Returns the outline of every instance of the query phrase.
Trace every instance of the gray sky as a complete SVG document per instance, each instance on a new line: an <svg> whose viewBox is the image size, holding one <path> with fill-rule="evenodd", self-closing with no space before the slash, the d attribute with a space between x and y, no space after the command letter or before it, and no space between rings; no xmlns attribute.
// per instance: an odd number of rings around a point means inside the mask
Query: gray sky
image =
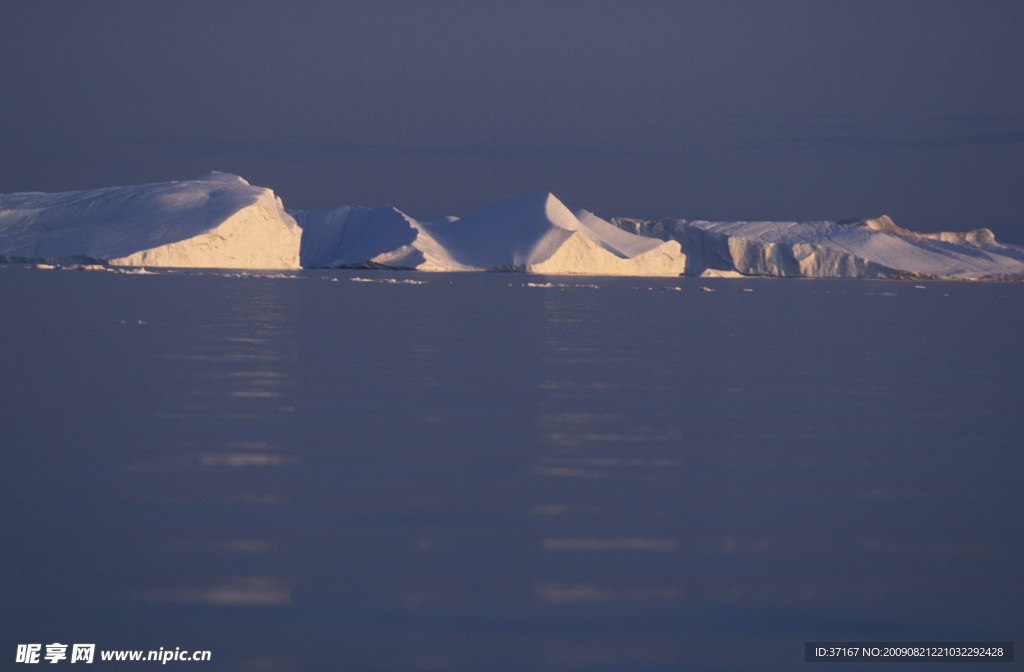
<svg viewBox="0 0 1024 672"><path fill-rule="evenodd" d="M1004 242L1024 241L1024 1L862 0L680 1L448 1L96 1L0 0L0 192L66 190L191 178L213 169L237 173L257 185L272 187L290 208L393 204L419 219L464 214L502 198L543 190L553 192L571 208L588 208L603 216L675 216L696 219L833 219L890 214L898 224L919 230L991 227Z"/></svg>

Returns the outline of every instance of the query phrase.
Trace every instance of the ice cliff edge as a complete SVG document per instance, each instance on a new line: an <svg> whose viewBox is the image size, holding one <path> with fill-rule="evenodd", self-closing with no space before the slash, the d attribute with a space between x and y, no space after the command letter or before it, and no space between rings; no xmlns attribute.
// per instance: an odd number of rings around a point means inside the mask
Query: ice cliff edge
<svg viewBox="0 0 1024 672"><path fill-rule="evenodd" d="M300 229L271 190L253 186L236 175L214 172L192 180L61 193L21 193L0 195L0 260L61 262L74 261L100 262L113 265L261 269L299 269Z"/></svg>

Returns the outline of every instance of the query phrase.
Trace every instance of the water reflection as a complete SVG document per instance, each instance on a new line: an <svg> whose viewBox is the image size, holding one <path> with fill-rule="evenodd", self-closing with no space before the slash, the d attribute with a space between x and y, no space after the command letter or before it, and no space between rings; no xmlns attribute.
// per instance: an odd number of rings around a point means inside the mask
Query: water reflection
<svg viewBox="0 0 1024 672"><path fill-rule="evenodd" d="M530 510L532 515L541 517L569 515L593 515L601 511L600 507L592 505L584 506L576 504L560 503L543 503L533 505Z"/></svg>
<svg viewBox="0 0 1024 672"><path fill-rule="evenodd" d="M548 551L655 551L660 552L675 551L679 546L679 540L672 538L611 537L586 538L572 537L565 537L561 538L544 538L541 546Z"/></svg>
<svg viewBox="0 0 1024 672"><path fill-rule="evenodd" d="M253 553L257 554L279 552L281 549L279 544L267 539L230 538L213 540L183 539L170 541L165 544L166 549L174 552L197 553Z"/></svg>
<svg viewBox="0 0 1024 672"><path fill-rule="evenodd" d="M565 292L551 295L544 305L545 325L543 348L546 370L535 390L541 401L537 424L543 447L533 467L539 491L548 495L530 506L530 513L546 530L538 540L541 552L550 557L551 571L534 583L534 599L547 610L586 609L613 619L638 608L669 609L680 604L685 593L679 570L688 553L675 520L665 516L656 492L642 490L654 483L663 488L681 475L684 462L678 451L682 438L674 422L667 422L657 409L631 408L622 402L632 389L642 398L649 398L650 389L664 385L657 378L639 379L650 364L634 343L601 344L604 314L581 300L577 293ZM570 637L551 644L539 662L559 667L616 666L635 669L653 661L678 666L686 661L666 647L664 637L654 636L647 641L588 638L586 643Z"/></svg>
<svg viewBox="0 0 1024 672"><path fill-rule="evenodd" d="M721 291L702 317L713 319L722 335L661 316L675 327L661 329L654 319L643 321L648 331L625 329L603 337L605 352L592 347L607 315L566 292L551 296L545 307L545 360L551 367L537 388L545 403L537 421L543 448L531 466L541 494L528 509L541 531L536 539L551 568L535 585L535 598L546 610L627 621L638 612L674 637L584 638L552 645L549 656L565 665L641 667L646 656L673 658L673 642L685 642L701 624L686 620L693 611L762 615L763 623L730 626L750 630L786 623L785 614L830 614L832 633L936 631L937 625L973 622L957 608L981 597L992 613L1015 618L1002 590L969 569L980 566L1008 567L1007 545L994 542L991 525L983 532L970 511L1000 511L1008 492L977 454L1009 463L1013 453L982 444L972 451L931 428L949 419L935 414L936 404L909 405L904 395L920 383L908 371L934 372L911 346L892 354L893 343L868 322L836 320L845 329L863 330L862 342L840 334L815 335L782 325L767 307L754 306L725 318L713 311L732 310ZM786 335L753 339L744 325L757 324L759 312ZM845 339L851 351L838 363L831 343ZM677 339L672 348L646 346L667 332ZM944 384L936 381L918 398L927 399ZM790 633L813 627L788 623ZM942 602L944 611L920 607Z"/></svg>
<svg viewBox="0 0 1024 672"><path fill-rule="evenodd" d="M728 293L700 294L709 326L658 311L686 295L678 291L628 315L637 292L559 292L521 297L511 286L496 302L492 275L444 283L434 298L358 290L335 297L342 283L318 283L310 300L265 283L206 280L195 300L181 301L180 288L161 310L145 308L146 328L98 330L131 365L108 377L112 356L89 368L71 331L47 387L75 392L57 400L61 418L87 398L103 400L39 440L40 422L12 420L22 451L11 450L5 483L8 580L5 601L21 642L66 635L94 612L107 645L197 644L205 636L224 670L443 669L587 670L783 669L812 634L851 639L893 633L998 635L1020 622L1019 591L1009 590L1022 554L1019 529L1019 431L999 413L1004 447L923 440L891 422L883 431L862 430L880 412L876 402L838 393L822 379L811 392L777 394L777 385L808 350L807 327L818 313L792 298L790 321L765 322L779 312L729 319L714 311ZM764 341L719 340L752 324L769 324L765 339L782 358L767 377L745 365L762 361ZM740 351L726 375L709 354ZM842 332L861 323L841 316ZM981 395L994 409L1007 400ZM878 377L857 387L875 390ZM885 399L899 406L899 389Z"/></svg>
<svg viewBox="0 0 1024 672"><path fill-rule="evenodd" d="M248 451L182 453L173 455L143 457L127 460L122 468L127 471L142 473L186 471L190 470L226 467L230 468L279 466L298 461L298 457L292 454L281 452L273 452L268 449L260 452Z"/></svg>
<svg viewBox="0 0 1024 672"><path fill-rule="evenodd" d="M181 603L194 603L223 606L265 606L286 604L292 600L293 580L270 576L230 576L205 585L167 588L153 588L140 591L137 595L138 600L152 602Z"/></svg>
<svg viewBox="0 0 1024 672"><path fill-rule="evenodd" d="M723 503L730 486L719 462L728 451L710 449L705 438L688 431L684 370L679 366L687 344L679 341L671 347L650 347L660 339L676 337L669 328L648 334L633 330L628 317L609 315L606 306L590 305L587 298L567 292L550 296L545 306L544 357L548 367L537 388L542 410L536 421L543 447L532 468L540 494L528 510L542 530L536 541L549 569L534 582L534 597L539 607L554 615L570 614L597 629L609 621L619 625L590 636L569 636L550 643L538 661L553 668L610 669L685 669L696 661L723 658L708 652L708 635L700 615L727 605L757 603L759 581L747 563L775 550L765 534L750 534L751 523L733 514L744 509L742 492L732 503ZM783 583L793 589L797 580Z"/></svg>
<svg viewBox="0 0 1024 672"><path fill-rule="evenodd" d="M169 468L270 467L295 463L300 457L288 446L279 444L260 428L269 427L274 416L293 413L298 384L293 365L296 358L295 314L291 295L281 283L244 281L217 287L222 293L203 316L182 325L184 331L162 355L173 367L170 393L178 387L193 398L204 398L204 403L186 402L176 411L172 408L161 409L158 416L163 420L179 420L175 433L182 438L177 446L169 446L163 465ZM189 430L193 427L203 427L201 436Z"/></svg>
<svg viewBox="0 0 1024 672"><path fill-rule="evenodd" d="M577 478L591 478L595 479L614 478L626 475L633 478L658 479L667 476L666 469L676 469L683 466L683 460L667 458L621 457L580 457L560 456L545 456L540 459L540 465L535 468L536 473L544 475ZM549 436L549 441L557 445L577 445L588 440L633 442L642 440L641 435L629 435L622 439L613 438L617 435L601 435L596 439L588 437L568 439L559 433L553 438Z"/></svg>
<svg viewBox="0 0 1024 672"><path fill-rule="evenodd" d="M160 431L152 446L127 460L124 469L146 479L144 499L165 508L162 529L168 540L149 550L154 565L170 568L139 579L124 592L129 600L156 603L257 607L291 603L296 580L278 570L260 572L260 567L275 568L291 549L280 531L264 526L260 513L288 502L296 494L289 481L277 475L302 465L292 437L280 431L295 411L299 382L295 373L296 346L294 302L290 290L281 283L225 280L210 284L210 289L221 293L200 304L206 310L177 326L162 352L153 354L166 362L153 394L161 398L151 422ZM223 534L216 519L229 513L246 535ZM201 520L191 520L186 512L198 510L202 512ZM255 507L250 513L237 507Z"/></svg>
<svg viewBox="0 0 1024 672"><path fill-rule="evenodd" d="M680 599L681 593L678 587L672 585L648 586L605 586L590 584L551 584L543 583L536 587L537 594L544 603L555 606L584 605L606 606L613 604L634 604L674 602Z"/></svg>

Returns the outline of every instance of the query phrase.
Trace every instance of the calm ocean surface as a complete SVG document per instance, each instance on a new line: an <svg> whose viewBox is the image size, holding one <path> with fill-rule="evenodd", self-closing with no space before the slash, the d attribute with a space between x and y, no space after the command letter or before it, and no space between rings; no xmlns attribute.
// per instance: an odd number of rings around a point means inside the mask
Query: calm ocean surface
<svg viewBox="0 0 1024 672"><path fill-rule="evenodd" d="M210 650L211 662L173 662L159 669L289 672L442 670L627 672L803 670L805 641L1024 641L1024 284L847 280L560 278L504 274L301 272L282 277L238 277L190 272L150 275L35 270L0 267L0 625L0 668L14 670L17 644L95 643L97 649ZM150 663L101 663L86 669L156 669ZM941 670L979 669L977 664L942 664ZM878 668L923 670L920 663Z"/></svg>

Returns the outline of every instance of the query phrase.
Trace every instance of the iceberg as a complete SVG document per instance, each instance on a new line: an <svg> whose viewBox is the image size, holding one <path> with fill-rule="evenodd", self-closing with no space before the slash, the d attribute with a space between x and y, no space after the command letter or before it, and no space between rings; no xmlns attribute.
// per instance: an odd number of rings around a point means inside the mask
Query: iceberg
<svg viewBox="0 0 1024 672"><path fill-rule="evenodd" d="M391 206L372 208L336 207L292 214L303 230L301 261L304 267L341 267L410 269L432 271L510 271L541 274L627 275L632 276L674 276L682 274L687 260L676 240L663 241L632 234L582 210L578 217L550 193L539 193L503 200L462 218L448 217L430 222L419 222Z"/></svg>
<svg viewBox="0 0 1024 672"><path fill-rule="evenodd" d="M23 193L0 195L0 262L235 269L362 268L432 271L507 271L547 275L692 276L719 278L750 276L1024 280L1024 246L997 243L990 229L922 234L899 227L888 217L842 221L777 222L757 221L715 222L669 218L650 220L621 217L606 220L586 210L571 211L551 193L542 192L503 200L461 218L452 216L421 222L394 207L333 206L309 211L288 211L270 189L253 186L239 176L214 172L192 180L61 193Z"/></svg>
<svg viewBox="0 0 1024 672"><path fill-rule="evenodd" d="M986 228L965 232L916 233L898 226L887 216L861 220L794 222L714 222L664 218L656 220L614 218L610 222L626 231L643 236L679 242L687 257L686 274L710 277L726 275L835 278L844 277L908 279L1024 279L1024 246L997 243L991 231Z"/></svg>
<svg viewBox="0 0 1024 672"><path fill-rule="evenodd" d="M0 262L103 263L118 266L144 266L255 269L299 269L300 229L271 190L253 186L238 176L214 172L193 180L60 193L23 193L0 195Z"/></svg>

